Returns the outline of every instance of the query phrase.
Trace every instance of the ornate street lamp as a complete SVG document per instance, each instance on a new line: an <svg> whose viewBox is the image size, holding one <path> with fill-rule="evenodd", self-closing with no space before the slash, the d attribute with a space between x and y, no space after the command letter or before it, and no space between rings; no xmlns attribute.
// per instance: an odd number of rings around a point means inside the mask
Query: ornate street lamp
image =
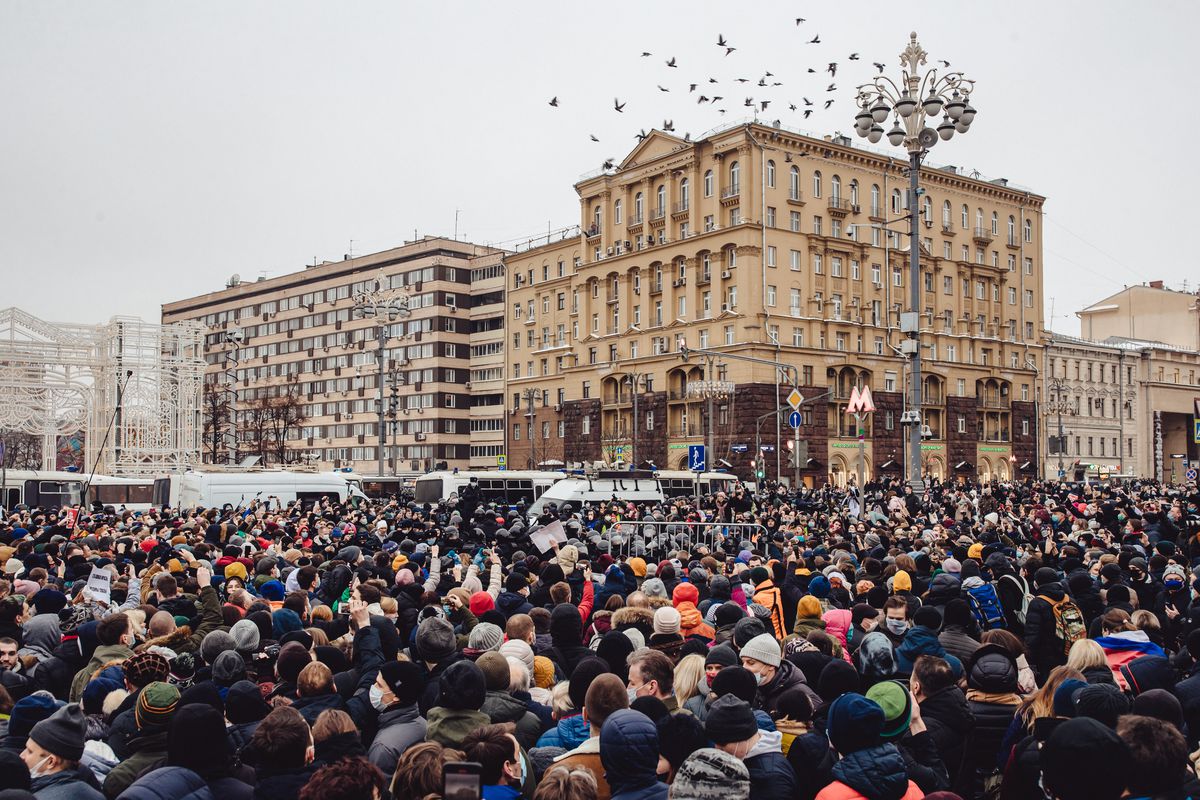
<svg viewBox="0 0 1200 800"><path fill-rule="evenodd" d="M356 316L363 318L374 318L378 320L377 331L377 407L378 425L377 474L381 477L385 475L386 426L385 419L385 352L388 336L387 325L395 320L406 318L410 315L409 298L402 290L387 288L388 280L381 272L372 289L363 291L355 295L353 309Z"/></svg>
<svg viewBox="0 0 1200 800"><path fill-rule="evenodd" d="M901 316L900 330L908 337L901 343L901 351L911 359L911 409L921 409L922 366L919 333L920 293L921 289L919 219L920 198L919 175L922 159L932 146L969 130L977 111L969 103L975 83L960 72L939 73L936 67L921 73L928 54L917 41L917 34L913 31L908 45L900 55L901 75L898 83L883 75L876 76L872 82L858 87L856 134L876 144L885 134L883 124L893 114L893 126L885 132L890 145L905 148L909 155L908 217L910 224L909 311ZM925 487L921 466L921 425L919 419L908 426L907 480L915 491ZM939 113L943 115L942 123L932 127Z"/></svg>

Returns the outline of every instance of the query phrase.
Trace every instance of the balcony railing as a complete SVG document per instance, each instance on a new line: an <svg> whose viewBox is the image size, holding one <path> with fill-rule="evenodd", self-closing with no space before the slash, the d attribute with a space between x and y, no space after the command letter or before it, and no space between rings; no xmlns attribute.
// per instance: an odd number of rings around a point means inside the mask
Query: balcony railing
<svg viewBox="0 0 1200 800"><path fill-rule="evenodd" d="M838 196L831 196L828 200L828 209L831 211L849 212L857 210L857 205L851 202L849 198Z"/></svg>
<svg viewBox="0 0 1200 800"><path fill-rule="evenodd" d="M686 426L675 426L669 429L669 436L674 437L696 437L704 435L704 431L700 425L688 425Z"/></svg>
<svg viewBox="0 0 1200 800"><path fill-rule="evenodd" d="M981 227L975 227L973 233L973 239L978 242L983 243L989 243L993 241L994 235L989 228Z"/></svg>
<svg viewBox="0 0 1200 800"><path fill-rule="evenodd" d="M1008 235L1006 242L1007 246L1011 248L1019 248L1021 244L1018 236L1014 235Z"/></svg>
<svg viewBox="0 0 1200 800"><path fill-rule="evenodd" d="M586 236L589 238L595 237L600 235L600 227L597 225L590 225L586 230Z"/></svg>
<svg viewBox="0 0 1200 800"><path fill-rule="evenodd" d="M644 220L643 214L631 214L627 222L627 226L633 226L642 224Z"/></svg>
<svg viewBox="0 0 1200 800"><path fill-rule="evenodd" d="M1011 408L1011 401L1007 398L1002 398L982 396L977 396L977 407L981 409L998 410L1007 410Z"/></svg>
<svg viewBox="0 0 1200 800"><path fill-rule="evenodd" d="M660 220L664 218L666 214L665 208L658 208L652 210L651 217L652 220Z"/></svg>
<svg viewBox="0 0 1200 800"><path fill-rule="evenodd" d="M672 214L680 214L688 212L690 208L690 203L687 201L681 201L673 204Z"/></svg>
<svg viewBox="0 0 1200 800"><path fill-rule="evenodd" d="M737 197L740 192L739 184L735 184L722 189L721 196L721 200Z"/></svg>

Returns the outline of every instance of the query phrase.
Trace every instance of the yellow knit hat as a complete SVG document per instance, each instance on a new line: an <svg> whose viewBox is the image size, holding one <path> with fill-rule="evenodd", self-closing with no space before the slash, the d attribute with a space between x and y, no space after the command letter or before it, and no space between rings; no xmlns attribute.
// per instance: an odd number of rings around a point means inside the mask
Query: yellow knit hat
<svg viewBox="0 0 1200 800"><path fill-rule="evenodd" d="M896 571L893 581L893 591L912 591L912 582L911 578L905 570Z"/></svg>
<svg viewBox="0 0 1200 800"><path fill-rule="evenodd" d="M543 656L534 656L534 683L538 688L547 689L551 689L554 685L554 664L550 659Z"/></svg>
<svg viewBox="0 0 1200 800"><path fill-rule="evenodd" d="M968 557L974 559L981 559L983 554L983 543L977 542L968 547Z"/></svg>

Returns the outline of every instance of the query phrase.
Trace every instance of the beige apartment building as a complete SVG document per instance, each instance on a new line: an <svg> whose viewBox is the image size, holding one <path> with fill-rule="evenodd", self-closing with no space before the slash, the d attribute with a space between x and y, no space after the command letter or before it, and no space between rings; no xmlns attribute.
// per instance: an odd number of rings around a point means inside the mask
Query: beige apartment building
<svg viewBox="0 0 1200 800"><path fill-rule="evenodd" d="M1160 279L1140 285L1130 286L1077 312L1081 322L1081 337L1087 340L1104 341L1113 337L1148 342L1156 342L1193 351L1200 350L1200 294L1166 288Z"/></svg>
<svg viewBox="0 0 1200 800"><path fill-rule="evenodd" d="M1117 475L1154 478L1182 483L1186 469L1200 461L1200 438L1195 424L1200 417L1200 353L1180 347L1115 337L1100 343L1049 332L1045 349L1042 396L1044 475L1055 476L1061 467L1067 480L1095 480ZM1064 446L1061 455L1055 440L1061 422Z"/></svg>
<svg viewBox="0 0 1200 800"><path fill-rule="evenodd" d="M504 253L496 249L438 237L426 237L383 252L314 265L290 274L249 282L233 278L219 291L162 305L163 323L194 319L205 326L206 385L203 411L204 460L209 463L227 463L232 444L229 408L235 408L238 421L237 456L258 455L267 463L308 463L320 468L350 467L367 476L378 471L378 410L377 319L360 317L355 311L355 296L377 288L407 295L409 316L386 322L384 398L387 472L426 471L444 463L449 468L492 465L503 449L504 419L503 389Z"/></svg>
<svg viewBox="0 0 1200 800"><path fill-rule="evenodd" d="M801 480L810 484L844 481L861 466L866 477L902 475L907 361L898 355L900 311L908 306L907 163L839 137L813 138L777 126L756 123L732 125L692 142L655 130L616 167L591 174L576 183L581 225L579 235L507 257L506 452L509 465L651 462L661 468L682 468L689 444L703 444L709 435L708 404L695 391L714 387L733 392L713 402L710 467L723 460L745 476L761 458L769 475L793 476L787 444L794 432L772 420L794 380L804 397L799 428ZM1036 398L1042 324L1042 196L953 167L926 167L921 174L921 338L924 360L922 420L928 427L921 470L938 478L1029 476L1039 470ZM863 419L862 436L846 405L857 384L871 388L877 410ZM681 359L680 344L711 353ZM780 380L776 363L794 371Z"/></svg>

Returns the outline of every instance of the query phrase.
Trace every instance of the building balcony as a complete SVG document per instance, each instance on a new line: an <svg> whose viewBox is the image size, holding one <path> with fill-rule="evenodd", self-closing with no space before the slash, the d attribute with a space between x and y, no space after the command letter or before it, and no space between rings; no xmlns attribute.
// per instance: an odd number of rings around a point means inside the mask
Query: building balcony
<svg viewBox="0 0 1200 800"><path fill-rule="evenodd" d="M658 208L651 211L650 221L652 225L659 225L664 222L666 214L665 208Z"/></svg>
<svg viewBox="0 0 1200 800"><path fill-rule="evenodd" d="M673 438L688 437L700 437L704 435L704 431L701 425L672 426L668 432L669 437Z"/></svg>
<svg viewBox="0 0 1200 800"><path fill-rule="evenodd" d="M720 200L722 205L734 205L739 201L740 193L740 189L738 185L722 188Z"/></svg>
<svg viewBox="0 0 1200 800"><path fill-rule="evenodd" d="M859 207L855 204L851 203L848 198L837 196L831 196L827 202L827 207L830 213L836 217L844 217L850 213L858 213Z"/></svg>
<svg viewBox="0 0 1200 800"><path fill-rule="evenodd" d="M588 239L594 238L599 236L601 232L599 225L592 225L587 228L585 232Z"/></svg>
<svg viewBox="0 0 1200 800"><path fill-rule="evenodd" d="M626 223L628 227L632 227L640 225L644 222L644 214L634 214L630 215Z"/></svg>
<svg viewBox="0 0 1200 800"><path fill-rule="evenodd" d="M1009 235L1006 239L1006 246L1011 249L1019 250L1021 246L1020 238L1015 235Z"/></svg>
<svg viewBox="0 0 1200 800"><path fill-rule="evenodd" d="M1009 411L1011 408L1011 403L1007 398L985 397L977 397L977 408L981 409L997 411Z"/></svg>
<svg viewBox="0 0 1200 800"><path fill-rule="evenodd" d="M797 191L788 195L787 202L792 205L804 207L805 203L801 192Z"/></svg>
<svg viewBox="0 0 1200 800"><path fill-rule="evenodd" d="M953 225L947 224L942 224L942 235L947 236L952 236L956 235L956 230Z"/></svg>
<svg viewBox="0 0 1200 800"><path fill-rule="evenodd" d="M683 202L677 202L673 204L672 215L675 218L681 218L687 216L690 211L690 203L685 201Z"/></svg>
<svg viewBox="0 0 1200 800"><path fill-rule="evenodd" d="M994 235L989 228L981 227L975 227L973 230L973 238L976 243L983 245L988 245L993 241Z"/></svg>

